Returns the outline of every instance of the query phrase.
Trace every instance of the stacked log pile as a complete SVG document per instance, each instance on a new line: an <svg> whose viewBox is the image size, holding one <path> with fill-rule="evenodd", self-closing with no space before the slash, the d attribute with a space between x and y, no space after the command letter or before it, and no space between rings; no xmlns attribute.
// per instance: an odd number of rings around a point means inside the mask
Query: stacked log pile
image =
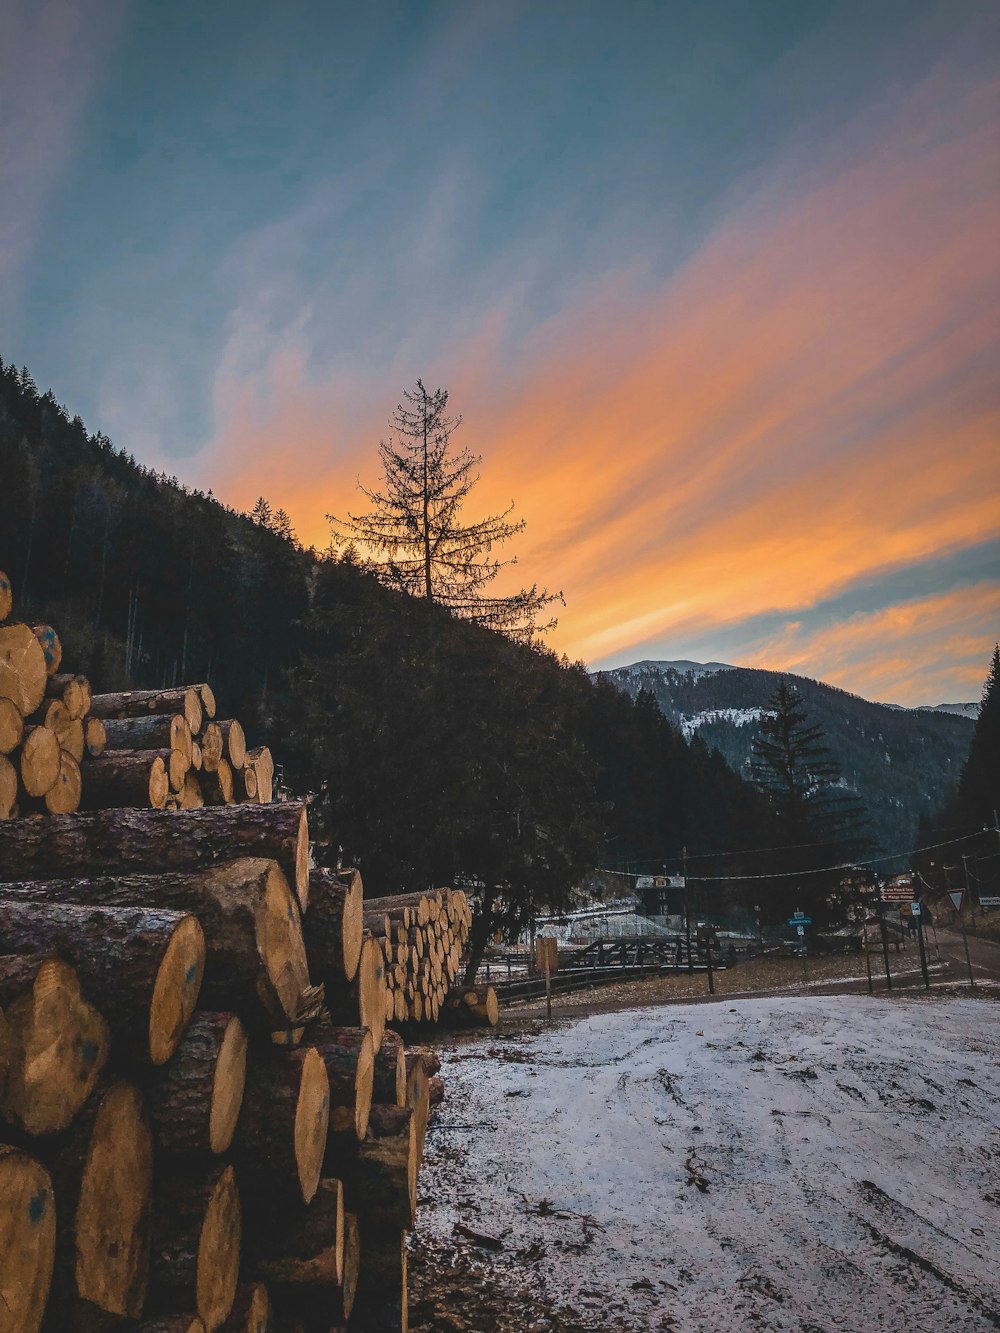
<svg viewBox="0 0 1000 1333"><path fill-rule="evenodd" d="M0 625L0 726L6 716L18 769L13 807L22 806L22 760L30 726L57 734L45 721L29 722L47 696L106 736L107 777L84 778L81 808L51 814L36 806L0 820L0 1333L121 1329L147 1333L406 1329L406 1234L415 1224L417 1180L437 1064L431 1052L411 1049L385 1023L407 981L385 970L390 946L395 970L399 922L423 939L412 975L430 980L441 1008L468 928L469 908L462 894L415 895L423 902L365 904L359 872L311 869L305 805L270 801L273 768L267 750L247 751L238 722L214 723L215 700L207 686L93 696L86 680L47 671L46 652L58 659L56 635ZM184 786L229 765L239 802L185 801L176 784L186 760ZM162 809L144 798L158 760L169 790Z"/></svg>
<svg viewBox="0 0 1000 1333"><path fill-rule="evenodd" d="M387 1020L398 1024L438 1022L448 995L458 975L463 950L471 925L472 915L465 893L460 890L443 889L432 892L419 892L365 900L364 924L381 948L387 991Z"/></svg>

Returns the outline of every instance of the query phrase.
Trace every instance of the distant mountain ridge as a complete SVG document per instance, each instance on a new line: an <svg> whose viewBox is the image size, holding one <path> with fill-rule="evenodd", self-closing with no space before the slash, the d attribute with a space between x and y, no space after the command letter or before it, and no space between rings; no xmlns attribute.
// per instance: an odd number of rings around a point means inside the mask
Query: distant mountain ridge
<svg viewBox="0 0 1000 1333"><path fill-rule="evenodd" d="M971 742L978 704L952 704L915 708L872 702L822 682L796 675L716 663L647 660L599 673L633 698L643 689L652 694L662 713L690 739L695 736L719 750L734 769L747 777L753 741L776 685L782 677L795 684L811 720L823 726L831 752L840 763L845 784L858 793L870 813L872 834L886 851L908 850L914 844L919 817L938 811L959 776Z"/></svg>

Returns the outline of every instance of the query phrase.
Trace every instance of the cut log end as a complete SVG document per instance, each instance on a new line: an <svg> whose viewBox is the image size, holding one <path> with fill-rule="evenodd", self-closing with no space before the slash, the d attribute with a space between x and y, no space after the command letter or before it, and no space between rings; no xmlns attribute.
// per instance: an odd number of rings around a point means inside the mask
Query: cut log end
<svg viewBox="0 0 1000 1333"><path fill-rule="evenodd" d="M273 1333L273 1326L271 1320L271 1305L267 1288L262 1281L240 1286L237 1290L232 1311L218 1333Z"/></svg>
<svg viewBox="0 0 1000 1333"><path fill-rule="evenodd" d="M301 811L295 849L295 888L301 911L305 912L308 908L309 894L309 842L307 808L303 805Z"/></svg>
<svg viewBox="0 0 1000 1333"><path fill-rule="evenodd" d="M44 698L47 680L46 660L42 646L29 626L17 623L0 626L0 694L13 700L22 716L27 717L36 711Z"/></svg>
<svg viewBox="0 0 1000 1333"><path fill-rule="evenodd" d="M149 1052L151 1062L156 1065L165 1063L174 1052L193 1013L203 978L206 954L204 934L196 917L186 915L173 931L156 978L149 1018Z"/></svg>
<svg viewBox="0 0 1000 1333"><path fill-rule="evenodd" d="M22 747L20 766L22 783L27 794L34 797L42 797L54 787L59 777L61 753L57 737L53 731L42 725L26 729L26 736Z"/></svg>
<svg viewBox="0 0 1000 1333"><path fill-rule="evenodd" d="M135 1319L142 1313L148 1279L150 1202L152 1171L152 1140L139 1092L129 1083L116 1083L104 1094L90 1138L74 1225L76 1258L75 1273L78 1296L106 1312Z"/></svg>
<svg viewBox="0 0 1000 1333"><path fill-rule="evenodd" d="M329 1121L329 1080L323 1059L315 1048L309 1048L303 1061L294 1128L295 1157L302 1196L307 1204L314 1197L320 1181Z"/></svg>
<svg viewBox="0 0 1000 1333"><path fill-rule="evenodd" d="M45 1311L55 1255L56 1221L52 1184L47 1171L31 1157L15 1149L0 1145L0 1327L13 1333L37 1333Z"/></svg>
<svg viewBox="0 0 1000 1333"><path fill-rule="evenodd" d="M242 1227L241 1205L234 1168L228 1165L220 1174L207 1204L198 1245L196 1292L196 1308L208 1329L217 1330L231 1311L238 1283Z"/></svg>
<svg viewBox="0 0 1000 1333"><path fill-rule="evenodd" d="M243 1099L247 1058L247 1034L240 1019L234 1015L227 1025L216 1064L213 1082L209 1121L209 1139L212 1152L218 1154L225 1152L231 1145Z"/></svg>
<svg viewBox="0 0 1000 1333"><path fill-rule="evenodd" d="M363 943L357 976L359 1023L371 1031L375 1052L380 1048L385 1028L386 1005L385 994L384 962L379 942L367 935Z"/></svg>
<svg viewBox="0 0 1000 1333"><path fill-rule="evenodd" d="M9 754L21 743L23 732L23 719L19 710L13 700L0 695L0 754Z"/></svg>

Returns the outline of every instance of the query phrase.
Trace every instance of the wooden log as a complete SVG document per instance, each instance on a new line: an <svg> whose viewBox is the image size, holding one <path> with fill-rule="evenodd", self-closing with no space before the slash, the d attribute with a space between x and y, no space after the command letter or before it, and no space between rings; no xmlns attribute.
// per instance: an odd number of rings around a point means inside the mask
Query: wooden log
<svg viewBox="0 0 1000 1333"><path fill-rule="evenodd" d="M225 1153L231 1145L243 1099L247 1059L247 1033L239 1018L230 1013L196 1012L171 1061L147 1085L147 1103L158 1151L171 1156L204 1156Z"/></svg>
<svg viewBox="0 0 1000 1333"><path fill-rule="evenodd" d="M184 810L194 810L203 808L204 804L200 780L192 770L186 776L180 796L180 808Z"/></svg>
<svg viewBox="0 0 1000 1333"><path fill-rule="evenodd" d="M59 1144L51 1166L57 1208L58 1259L49 1326L56 1333L79 1322L68 1317L80 1304L106 1314L137 1320L144 1308L148 1276L153 1153L151 1136L140 1091L129 1082L117 1081L98 1089Z"/></svg>
<svg viewBox="0 0 1000 1333"><path fill-rule="evenodd" d="M239 805L192 810L181 819L166 811L121 809L64 816L43 821L8 821L0 825L0 879L8 880L49 875L91 875L99 867L144 871L155 865L165 870L186 870L243 856L277 859L299 897L300 904L308 903L308 832L306 806L288 801L267 806Z"/></svg>
<svg viewBox="0 0 1000 1333"><path fill-rule="evenodd" d="M90 683L86 676L70 673L49 675L46 685L45 696L62 702L71 718L82 720L89 711L92 695Z"/></svg>
<svg viewBox="0 0 1000 1333"><path fill-rule="evenodd" d="M12 699L23 717L31 716L40 705L45 693L47 674L45 654L30 626L15 623L0 626L0 695Z"/></svg>
<svg viewBox="0 0 1000 1333"><path fill-rule="evenodd" d="M210 686L206 682L193 687L198 691L205 715L208 719L212 719L216 716L217 708L216 698Z"/></svg>
<svg viewBox="0 0 1000 1333"><path fill-rule="evenodd" d="M457 1028L466 1028L478 1026L496 1026L499 1016L499 1002L494 988L488 985L454 987L446 996L441 1014L442 1020L446 1025Z"/></svg>
<svg viewBox="0 0 1000 1333"><path fill-rule="evenodd" d="M0 895L44 909L47 904L89 904L111 909L138 907L194 914L205 937L206 961L200 999L207 1008L238 1012L252 1027L284 1027L298 1020L303 998L310 990L308 968L294 896L277 862L260 858L242 858L232 862L191 871L93 876L71 880L20 881L0 886Z"/></svg>
<svg viewBox="0 0 1000 1333"><path fill-rule="evenodd" d="M44 624L37 624L31 627L33 633L42 648L46 666L46 674L50 677L56 673L61 663L63 650L59 636L51 625Z"/></svg>
<svg viewBox="0 0 1000 1333"><path fill-rule="evenodd" d="M287 1287L297 1292L304 1288L313 1293L337 1293L343 1283L345 1229L342 1185L338 1178L322 1178L309 1206L285 1210L277 1215L269 1207L262 1215L252 1218L247 1230L247 1257L249 1265L276 1293Z"/></svg>
<svg viewBox="0 0 1000 1333"><path fill-rule="evenodd" d="M119 719L145 717L151 715L165 715L182 714L187 722L192 734L198 734L202 724L203 707L198 687L180 687L164 690L152 690L111 693L92 696L90 714L102 719Z"/></svg>
<svg viewBox="0 0 1000 1333"><path fill-rule="evenodd" d="M366 1219L362 1218L357 1289L351 1325L370 1333L408 1333L408 1285L406 1233L374 1234Z"/></svg>
<svg viewBox="0 0 1000 1333"><path fill-rule="evenodd" d="M232 768L226 759L220 758L214 767L210 770L202 772L200 780L202 794L206 803L212 805L229 805L233 803L234 791Z"/></svg>
<svg viewBox="0 0 1000 1333"><path fill-rule="evenodd" d="M309 1039L319 1052L327 1071L330 1094L330 1110L324 1169L331 1176L338 1167L337 1153L365 1136L372 1102L375 1056L371 1034L367 1028L337 1027L324 1015L309 1027Z"/></svg>
<svg viewBox="0 0 1000 1333"><path fill-rule="evenodd" d="M56 781L43 797L37 798L25 795L21 810L21 815L34 814L65 814L75 812L81 798L82 784L79 765L72 755L61 749L59 757L59 768Z"/></svg>
<svg viewBox="0 0 1000 1333"><path fill-rule="evenodd" d="M61 750L54 731L40 725L25 727L24 739L20 753L20 778L25 791L29 796L42 797L55 786L59 776Z"/></svg>
<svg viewBox="0 0 1000 1333"><path fill-rule="evenodd" d="M384 962L379 944L372 936L366 935L363 941L357 973L353 981L349 983L328 970L325 974L325 999L331 1015L335 1021L347 1026L367 1027L371 1032L375 1050L379 1049L385 1028L386 1001L385 996Z"/></svg>
<svg viewBox="0 0 1000 1333"><path fill-rule="evenodd" d="M177 713L168 715L154 715L120 719L110 718L104 719L106 742L105 751L179 750L190 766L193 741L190 727L183 714Z"/></svg>
<svg viewBox="0 0 1000 1333"><path fill-rule="evenodd" d="M257 801L258 791L256 769L246 764L243 768L234 770L234 798L238 801Z"/></svg>
<svg viewBox="0 0 1000 1333"><path fill-rule="evenodd" d="M230 1315L221 1327L220 1333L272 1333L271 1306L268 1290L263 1282L249 1282L238 1286Z"/></svg>
<svg viewBox="0 0 1000 1333"><path fill-rule="evenodd" d="M148 1308L153 1314L194 1307L209 1333L219 1328L231 1312L239 1277L242 1227L241 1200L232 1164L218 1166L205 1174L174 1171L160 1175L154 1196Z"/></svg>
<svg viewBox="0 0 1000 1333"><path fill-rule="evenodd" d="M18 773L13 763L4 755L0 755L0 820L7 820L13 818L18 807Z"/></svg>
<svg viewBox="0 0 1000 1333"><path fill-rule="evenodd" d="M9 617L13 604L13 596L11 580L4 571L0 571L0 623Z"/></svg>
<svg viewBox="0 0 1000 1333"><path fill-rule="evenodd" d="M334 988L343 980L351 983L357 975L363 940L362 916L363 904L363 888L361 876L357 870L349 869L339 871L316 869L309 872L309 909L304 918L303 931L311 973L316 980L325 982L329 976Z"/></svg>
<svg viewBox="0 0 1000 1333"><path fill-rule="evenodd" d="M222 733L223 743L223 754L234 769L240 769L245 765L247 756L247 749L244 731L240 723L234 719L220 721L216 724Z"/></svg>
<svg viewBox="0 0 1000 1333"><path fill-rule="evenodd" d="M386 1031L379 1050L375 1057L372 1098L374 1102L403 1107L407 1104L407 1074L404 1053L404 1043L397 1033Z"/></svg>
<svg viewBox="0 0 1000 1333"><path fill-rule="evenodd" d="M200 743L195 739L192 744L192 754L191 767L195 772L200 772L202 768L202 759Z"/></svg>
<svg viewBox="0 0 1000 1333"><path fill-rule="evenodd" d="M256 773L258 788L258 800L263 803L270 803L273 796L273 787L274 765L270 749L266 745L248 750L246 762L253 765Z"/></svg>
<svg viewBox="0 0 1000 1333"><path fill-rule="evenodd" d="M22 716L15 702L5 696L0 696L0 754L7 755L16 749L22 742L24 724Z"/></svg>
<svg viewBox="0 0 1000 1333"><path fill-rule="evenodd" d="M213 772L223 758L224 743L223 734L220 726L214 722L209 722L204 728L199 740L202 758L202 773L208 773Z"/></svg>
<svg viewBox="0 0 1000 1333"><path fill-rule="evenodd" d="M0 953L56 953L75 966L87 997L106 1015L114 1038L141 1059L161 1065L173 1054L193 1011L204 971L205 940L197 918L179 913L134 907L116 909L27 901L12 895L0 897Z"/></svg>
<svg viewBox="0 0 1000 1333"><path fill-rule="evenodd" d="M39 1333L49 1293L56 1248L56 1213L51 1179L45 1168L30 1156L14 1148L0 1144L0 1333Z"/></svg>
<svg viewBox="0 0 1000 1333"><path fill-rule="evenodd" d="M30 1136L54 1134L66 1128L90 1096L109 1055L109 1030L104 1017L83 997L76 971L61 959L43 955L0 956L0 1117Z"/></svg>
<svg viewBox="0 0 1000 1333"><path fill-rule="evenodd" d="M258 1197L293 1198L309 1203L314 1198L320 1179L329 1122L329 1081L324 1062L316 1048L306 1047L293 1050L275 1050L251 1063L248 1073L244 1101L234 1140L241 1164L241 1178Z"/></svg>
<svg viewBox="0 0 1000 1333"><path fill-rule="evenodd" d="M106 730L102 720L93 716L88 716L84 721L84 742L86 754L94 758L98 757L103 753L106 746Z"/></svg>
<svg viewBox="0 0 1000 1333"><path fill-rule="evenodd" d="M409 1049L405 1052L406 1080L406 1103L412 1110L414 1116L418 1163L422 1162L429 1114L430 1100L429 1084L432 1076L429 1071L431 1067L420 1053L426 1048L417 1048L414 1057Z"/></svg>
<svg viewBox="0 0 1000 1333"><path fill-rule="evenodd" d="M87 775L81 803L83 809L90 810L129 808L164 810L171 785L168 766L174 751L111 750L87 763Z"/></svg>
<svg viewBox="0 0 1000 1333"><path fill-rule="evenodd" d="M443 1081L438 1075L434 1075L428 1080L429 1088L429 1108L433 1108L439 1105L443 1102L445 1095L445 1086Z"/></svg>
<svg viewBox="0 0 1000 1333"><path fill-rule="evenodd" d="M135 1327L135 1333L206 1333L206 1326L199 1316L188 1314L182 1315L169 1315L159 1319L145 1320ZM265 1328L261 1333L267 1333Z"/></svg>
<svg viewBox="0 0 1000 1333"><path fill-rule="evenodd" d="M415 1222L418 1163L416 1128L411 1108L372 1104L366 1138L358 1144L355 1154L344 1154L341 1164L346 1206L363 1217L366 1232L389 1232L412 1228Z"/></svg>

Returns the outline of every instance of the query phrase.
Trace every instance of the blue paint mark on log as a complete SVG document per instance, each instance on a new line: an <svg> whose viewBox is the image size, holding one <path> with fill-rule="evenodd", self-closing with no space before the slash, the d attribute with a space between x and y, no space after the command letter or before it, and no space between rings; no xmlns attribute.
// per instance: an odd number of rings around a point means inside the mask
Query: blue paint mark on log
<svg viewBox="0 0 1000 1333"><path fill-rule="evenodd" d="M192 964L187 971L186 976L186 983L189 985L193 984L196 978L198 969L196 964Z"/></svg>
<svg viewBox="0 0 1000 1333"><path fill-rule="evenodd" d="M47 1197L47 1192L43 1190L37 1193L30 1201L28 1207L28 1214L32 1225L37 1225L44 1215L46 1209Z"/></svg>

